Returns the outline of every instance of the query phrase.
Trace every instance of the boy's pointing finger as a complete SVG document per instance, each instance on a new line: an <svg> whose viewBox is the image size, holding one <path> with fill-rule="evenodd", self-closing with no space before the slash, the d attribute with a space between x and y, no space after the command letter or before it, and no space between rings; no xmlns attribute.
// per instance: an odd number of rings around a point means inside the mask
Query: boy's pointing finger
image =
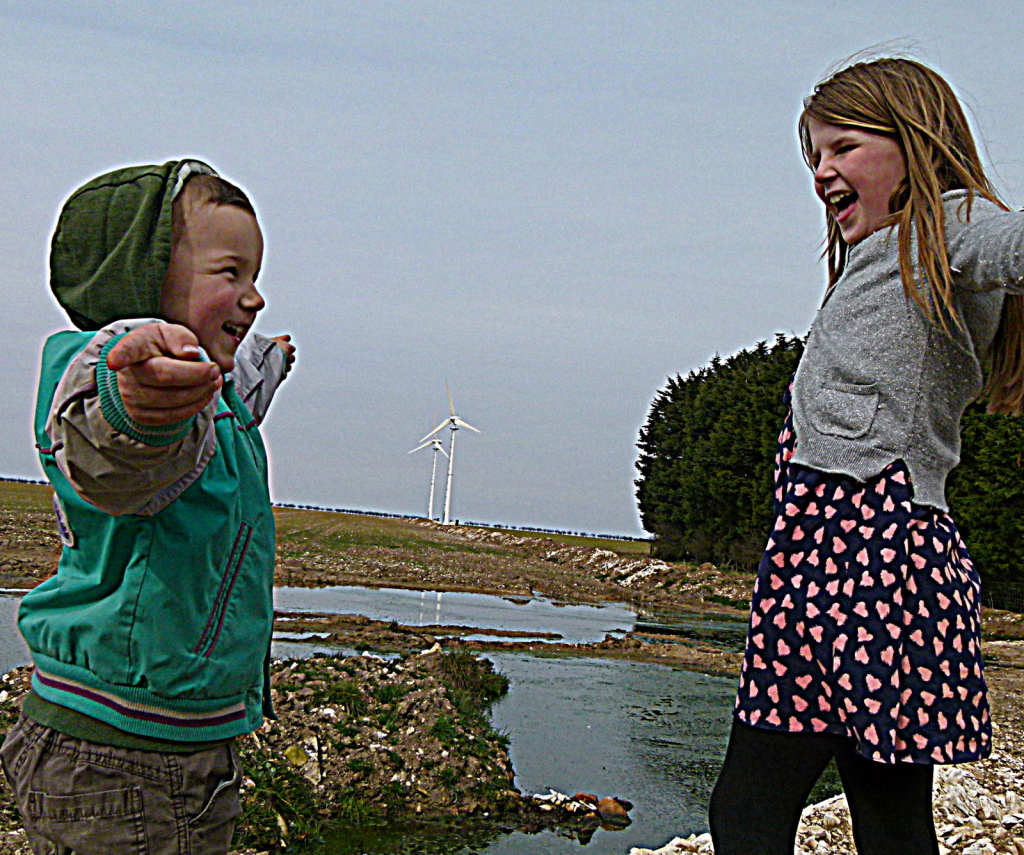
<svg viewBox="0 0 1024 855"><path fill-rule="evenodd" d="M186 327L175 324L163 324L153 323L136 328L123 337L107 356L108 367L116 372L127 366L159 356L169 356L180 360L197 361L201 358L196 336Z"/></svg>
<svg viewBox="0 0 1024 855"><path fill-rule="evenodd" d="M161 354L127 366L135 381L142 385L157 388L179 388L198 387L216 384L221 375L220 368L214 363L186 361ZM126 372L122 368L119 377Z"/></svg>

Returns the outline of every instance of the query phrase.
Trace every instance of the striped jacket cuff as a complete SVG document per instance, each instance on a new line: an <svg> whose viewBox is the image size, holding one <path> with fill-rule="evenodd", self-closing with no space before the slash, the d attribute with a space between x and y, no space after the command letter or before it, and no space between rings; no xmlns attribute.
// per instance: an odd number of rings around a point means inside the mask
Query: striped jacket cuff
<svg viewBox="0 0 1024 855"><path fill-rule="evenodd" d="M122 333L110 339L101 350L99 360L96 366L96 378L101 409L103 416L114 429L130 438L150 446L167 446L180 441L187 436L194 422L194 417L166 425L157 426L141 425L130 417L123 403L118 386L117 373L109 369L107 362L107 355L127 333Z"/></svg>

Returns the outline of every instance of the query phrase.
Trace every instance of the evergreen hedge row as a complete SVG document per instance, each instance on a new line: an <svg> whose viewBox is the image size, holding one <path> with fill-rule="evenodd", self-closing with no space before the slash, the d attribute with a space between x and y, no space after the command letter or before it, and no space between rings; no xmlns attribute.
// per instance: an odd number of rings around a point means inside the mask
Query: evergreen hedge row
<svg viewBox="0 0 1024 855"><path fill-rule="evenodd" d="M655 553L666 559L690 559L753 569L759 561L771 523L773 467L778 434L787 411L782 398L804 347L799 339L778 334L773 343L763 342L724 359L716 356L709 365L673 379L656 395L639 439L637 497L644 528L656 535ZM1024 420L986 415L981 405L972 405L963 418L962 463L948 479L947 494L952 514L983 577L990 583L1024 583Z"/></svg>

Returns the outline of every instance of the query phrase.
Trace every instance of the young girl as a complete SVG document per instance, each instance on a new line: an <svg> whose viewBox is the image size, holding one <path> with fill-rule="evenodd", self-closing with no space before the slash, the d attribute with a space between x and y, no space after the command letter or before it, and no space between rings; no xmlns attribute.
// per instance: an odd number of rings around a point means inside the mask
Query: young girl
<svg viewBox="0 0 1024 855"><path fill-rule="evenodd" d="M812 785L834 757L849 803L860 855L939 853L930 805L933 765L983 759L991 750L991 726L980 652L979 579L945 504L944 479L959 460L959 422L967 404L985 394L992 412L1018 413L1024 400L1024 310L1024 216L1006 211L986 177L962 109L948 84L934 71L908 59L883 59L847 66L814 89L798 122L801 145L826 211L829 286L792 385L790 415L781 435L776 478L775 524L755 584L747 646L727 756L710 804L710 822L717 855L792 853L801 810Z"/></svg>

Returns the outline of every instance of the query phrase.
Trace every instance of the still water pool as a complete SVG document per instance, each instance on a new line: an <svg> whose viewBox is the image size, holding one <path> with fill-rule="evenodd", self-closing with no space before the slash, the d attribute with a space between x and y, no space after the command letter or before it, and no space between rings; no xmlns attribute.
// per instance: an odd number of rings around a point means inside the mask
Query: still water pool
<svg viewBox="0 0 1024 855"><path fill-rule="evenodd" d="M515 599L472 593L377 589L349 586L318 588L284 587L275 589L275 607L281 611L329 612L359 615L382 621L395 621L406 626L461 626L481 629L483 638L501 638L503 632L536 632L557 633L565 643L590 643L602 640L608 634L621 635L633 629L637 614L623 605L566 605L543 598Z"/></svg>

